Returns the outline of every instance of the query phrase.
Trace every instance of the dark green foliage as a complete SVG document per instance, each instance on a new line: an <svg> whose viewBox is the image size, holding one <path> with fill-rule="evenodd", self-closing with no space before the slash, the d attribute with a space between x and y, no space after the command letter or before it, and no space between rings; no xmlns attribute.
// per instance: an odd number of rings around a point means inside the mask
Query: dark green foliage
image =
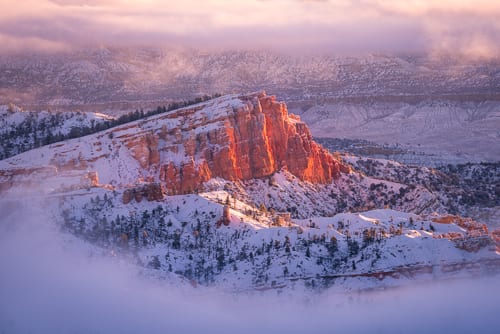
<svg viewBox="0 0 500 334"><path fill-rule="evenodd" d="M153 256L152 260L148 263L148 267L153 268L151 269L156 269L156 270L160 269L161 265L161 263L158 256Z"/></svg>
<svg viewBox="0 0 500 334"><path fill-rule="evenodd" d="M359 244L355 239L351 238L347 238L348 250L350 256L354 256L358 254L360 249Z"/></svg>

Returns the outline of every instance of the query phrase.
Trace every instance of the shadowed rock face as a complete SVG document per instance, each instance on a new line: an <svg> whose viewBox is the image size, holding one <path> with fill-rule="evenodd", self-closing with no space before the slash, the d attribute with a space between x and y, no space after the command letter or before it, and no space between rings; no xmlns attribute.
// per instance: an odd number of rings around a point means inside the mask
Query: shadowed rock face
<svg viewBox="0 0 500 334"><path fill-rule="evenodd" d="M130 203L134 198L136 202L140 203L144 197L148 201L159 201L163 199L163 191L161 185L157 183L145 183L147 184L140 185L133 188L126 189L123 193L122 202L126 204Z"/></svg>
<svg viewBox="0 0 500 334"><path fill-rule="evenodd" d="M223 119L218 120L220 125L205 132L198 132L194 135L189 135L183 144L183 148L188 158L186 162L178 164L160 160L160 180L166 183L167 188L176 193L183 193L195 191L206 181L213 177L219 177L230 180L243 180L268 176L281 169L285 168L300 179L316 183L327 183L338 177L341 170L347 171L328 151L314 142L306 125L297 116L289 115L285 103L276 102L274 97L261 94L240 97L242 105L229 110ZM142 151L155 152L156 148ZM206 127L208 123L199 125L199 127Z"/></svg>

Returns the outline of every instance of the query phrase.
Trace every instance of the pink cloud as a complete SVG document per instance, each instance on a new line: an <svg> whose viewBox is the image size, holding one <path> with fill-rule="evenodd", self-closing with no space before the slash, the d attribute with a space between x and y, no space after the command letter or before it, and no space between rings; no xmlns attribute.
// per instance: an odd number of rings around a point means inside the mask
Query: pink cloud
<svg viewBox="0 0 500 334"><path fill-rule="evenodd" d="M490 56L497 54L500 43L500 29L497 18L500 11L500 5L490 1L429 1L351 0L324 1L312 0L258 0L238 1L220 0L169 2L154 0L145 1L101 0L78 1L74 0L23 0L27 6L11 6L0 0L0 4L5 10L0 13L0 32L10 49L16 49L15 45L26 47L48 44L47 50L93 44L171 44L195 47L215 47L248 48L271 47L293 50L333 50L346 53L356 52L432 51L439 50L456 51L464 54Z"/></svg>

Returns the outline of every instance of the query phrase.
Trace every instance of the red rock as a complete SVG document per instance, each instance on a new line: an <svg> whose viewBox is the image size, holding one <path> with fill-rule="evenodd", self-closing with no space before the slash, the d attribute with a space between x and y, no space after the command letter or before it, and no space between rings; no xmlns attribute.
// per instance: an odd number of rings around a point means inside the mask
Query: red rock
<svg viewBox="0 0 500 334"><path fill-rule="evenodd" d="M44 166L38 167L34 166L36 167L15 168L0 170L0 193L8 190L15 185L20 186L25 186L29 187L32 182L33 182L32 178L41 179L49 178L53 176L57 175L57 168L53 166Z"/></svg>
<svg viewBox="0 0 500 334"><path fill-rule="evenodd" d="M216 225L217 227L221 227L223 225L228 226L230 223L230 210L229 206L225 205L223 208L223 213L221 217L217 222Z"/></svg>
<svg viewBox="0 0 500 334"><path fill-rule="evenodd" d="M159 126L156 133L150 133L131 139L127 144L133 157L138 160L143 169L155 164L160 164L159 177L171 194L188 193L198 191L204 182L213 177L219 177L229 180L236 180L266 177L282 169L286 169L302 180L318 183L327 183L338 177L341 171L348 173L350 168L343 165L325 149L313 141L307 125L294 115L289 115L285 103L276 102L275 97L262 94L239 97L245 105L227 112L225 118L214 120L220 124L204 132L193 130L215 122L202 114L203 108L185 109L169 114L168 118L178 117L183 119L183 127L168 130L165 125ZM183 162L161 161L160 156L161 151L171 152L176 154L183 151L186 156ZM163 147L158 147L158 137L169 143Z"/></svg>
<svg viewBox="0 0 500 334"><path fill-rule="evenodd" d="M138 203L140 203L141 202L143 197L142 196L142 191L135 191L134 196L135 201Z"/></svg>
<svg viewBox="0 0 500 334"><path fill-rule="evenodd" d="M192 192L198 189L202 183L213 177L220 177L231 180L258 178L269 176L281 169L286 169L302 180L318 183L327 183L340 176L340 172L349 172L349 168L341 164L325 149L313 141L308 128L297 116L289 115L284 103L276 102L274 96L266 96L265 93L241 98L246 106L242 108L238 108L227 114L222 126L196 136L190 135L183 145L185 153L192 158L186 163L176 165L172 162L162 165L160 178L173 193L181 193ZM203 157L203 161L197 164L193 161L199 156ZM180 136L177 130L176 136Z"/></svg>
<svg viewBox="0 0 500 334"><path fill-rule="evenodd" d="M133 189L126 189L123 193L122 198L122 202L125 204L127 204L131 202L134 197L134 193Z"/></svg>
<svg viewBox="0 0 500 334"><path fill-rule="evenodd" d="M87 182L89 187L98 187L99 185L98 173L96 172L87 172L85 176L84 177L84 183L85 181Z"/></svg>
<svg viewBox="0 0 500 334"><path fill-rule="evenodd" d="M155 164L159 163L160 158L158 150L158 136L151 133L147 133L146 135L134 138L127 142L126 144L130 151L132 156L139 162L141 167L145 169Z"/></svg>

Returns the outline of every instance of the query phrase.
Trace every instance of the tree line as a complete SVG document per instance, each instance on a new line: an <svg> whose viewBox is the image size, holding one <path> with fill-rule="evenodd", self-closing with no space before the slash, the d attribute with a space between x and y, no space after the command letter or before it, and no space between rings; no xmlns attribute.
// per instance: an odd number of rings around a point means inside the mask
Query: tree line
<svg viewBox="0 0 500 334"><path fill-rule="evenodd" d="M206 95L189 100L174 102L168 104L146 112L142 109L127 113L113 120L106 120L99 122L92 119L89 125L72 126L67 132L62 131L66 122L75 117L75 113L51 113L46 117L39 117L39 113L31 112L23 121L0 133L0 160L13 156L32 149L66 140L77 138L92 134L112 128L116 126L135 121L143 118L168 112L177 109L204 102L223 95L219 93L211 95ZM82 115L78 111L76 115Z"/></svg>

